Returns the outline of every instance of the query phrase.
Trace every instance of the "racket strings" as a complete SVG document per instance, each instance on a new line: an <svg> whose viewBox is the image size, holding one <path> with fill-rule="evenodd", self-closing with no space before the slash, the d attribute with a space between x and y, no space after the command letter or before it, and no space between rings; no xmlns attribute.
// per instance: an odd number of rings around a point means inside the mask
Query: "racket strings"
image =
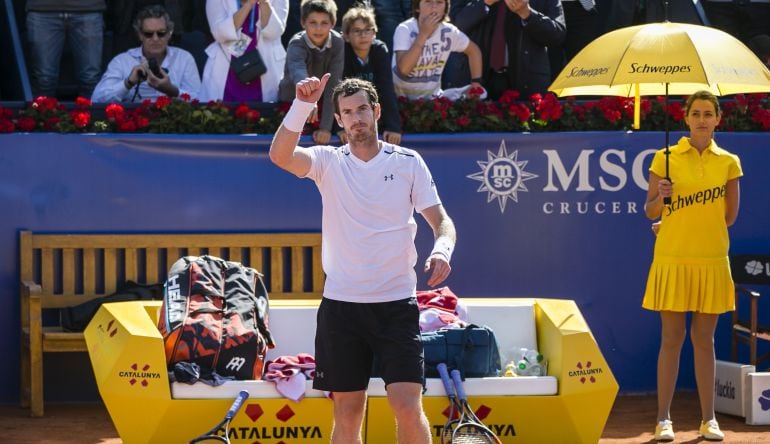
<svg viewBox="0 0 770 444"><path fill-rule="evenodd" d="M497 442L490 434L490 431L485 428L475 424L469 423L458 425L452 434L451 443L454 444L493 444Z"/></svg>

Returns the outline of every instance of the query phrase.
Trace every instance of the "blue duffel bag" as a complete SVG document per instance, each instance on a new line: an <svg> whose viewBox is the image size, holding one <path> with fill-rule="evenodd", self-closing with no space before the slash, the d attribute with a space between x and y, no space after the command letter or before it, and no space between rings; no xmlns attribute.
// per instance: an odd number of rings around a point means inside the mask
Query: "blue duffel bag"
<svg viewBox="0 0 770 444"><path fill-rule="evenodd" d="M486 326L471 324L463 328L450 328L421 333L424 352L426 377L438 377L436 366L440 363L446 363L449 369L458 369L463 377L476 377L499 376L501 371L501 361L497 342L493 330Z"/></svg>

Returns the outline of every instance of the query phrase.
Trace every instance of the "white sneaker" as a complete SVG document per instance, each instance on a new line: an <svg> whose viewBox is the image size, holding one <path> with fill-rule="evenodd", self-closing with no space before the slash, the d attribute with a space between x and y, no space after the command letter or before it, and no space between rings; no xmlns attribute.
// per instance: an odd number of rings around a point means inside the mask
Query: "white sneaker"
<svg viewBox="0 0 770 444"><path fill-rule="evenodd" d="M671 420L661 420L656 426L654 439L659 442L667 442L674 441L675 437Z"/></svg>
<svg viewBox="0 0 770 444"><path fill-rule="evenodd" d="M715 419L712 419L708 421L702 421L699 430L700 435L706 440L711 441L722 441L724 438L724 433L720 429L718 423Z"/></svg>

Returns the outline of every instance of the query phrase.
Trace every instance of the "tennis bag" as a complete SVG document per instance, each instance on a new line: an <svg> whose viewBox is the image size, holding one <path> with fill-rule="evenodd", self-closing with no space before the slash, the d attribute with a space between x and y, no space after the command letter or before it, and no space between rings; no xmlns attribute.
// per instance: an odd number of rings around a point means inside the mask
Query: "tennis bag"
<svg viewBox="0 0 770 444"><path fill-rule="evenodd" d="M275 344L268 328L268 295L260 273L239 263L227 261L217 257L205 255L183 257L172 265L165 284L164 297L158 326L164 340L167 363L171 370L177 362L192 362L221 376L242 380L261 380L267 348L273 348Z"/></svg>
<svg viewBox="0 0 770 444"><path fill-rule="evenodd" d="M501 361L497 342L493 330L486 326L470 324L463 328L450 328L420 333L424 351L425 377L438 377L437 364L444 362L451 369L458 369L463 377L476 377L499 376L501 369Z"/></svg>

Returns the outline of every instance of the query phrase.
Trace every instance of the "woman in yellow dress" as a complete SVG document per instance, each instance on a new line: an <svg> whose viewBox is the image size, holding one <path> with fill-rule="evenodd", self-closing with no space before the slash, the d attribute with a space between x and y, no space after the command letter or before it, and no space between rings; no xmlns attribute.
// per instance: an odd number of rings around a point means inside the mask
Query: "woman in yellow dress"
<svg viewBox="0 0 770 444"><path fill-rule="evenodd" d="M654 252L642 306L661 313L661 342L657 369L658 423L655 430L655 440L670 441L674 439L670 410L678 373L681 348L685 340L687 312L692 312L690 334L693 347L695 374L701 408L702 420L699 431L705 439L721 441L724 437L714 416L714 391L715 367L714 334L719 314L734 310L734 286L729 268L728 251L729 246L728 229L736 220L740 199L739 178L742 174L739 157L717 146L713 138L714 129L720 123L721 113L717 98L708 91L699 91L688 98L685 107L685 121L690 131L689 137L683 137L670 149L669 164L672 181L666 180L665 157L662 149L656 152L651 165L645 212L647 217L653 220L660 218ZM671 197L671 205L664 205L663 197Z"/></svg>

